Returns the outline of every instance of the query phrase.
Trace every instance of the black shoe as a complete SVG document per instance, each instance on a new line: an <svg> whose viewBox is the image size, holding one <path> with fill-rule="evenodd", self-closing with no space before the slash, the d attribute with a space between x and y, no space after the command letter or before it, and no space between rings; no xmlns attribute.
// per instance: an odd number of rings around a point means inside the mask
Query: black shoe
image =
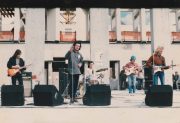
<svg viewBox="0 0 180 123"><path fill-rule="evenodd" d="M76 99L72 100L75 102L78 102L78 100Z"/></svg>
<svg viewBox="0 0 180 123"><path fill-rule="evenodd" d="M70 99L70 104L74 103L74 100Z"/></svg>

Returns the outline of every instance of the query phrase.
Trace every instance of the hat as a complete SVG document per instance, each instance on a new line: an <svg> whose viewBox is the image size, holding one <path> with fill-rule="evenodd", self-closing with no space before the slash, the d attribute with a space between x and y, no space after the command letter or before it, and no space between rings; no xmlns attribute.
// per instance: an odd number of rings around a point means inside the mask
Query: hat
<svg viewBox="0 0 180 123"><path fill-rule="evenodd" d="M133 54L133 56L131 56L130 61L135 60L136 60L136 58Z"/></svg>

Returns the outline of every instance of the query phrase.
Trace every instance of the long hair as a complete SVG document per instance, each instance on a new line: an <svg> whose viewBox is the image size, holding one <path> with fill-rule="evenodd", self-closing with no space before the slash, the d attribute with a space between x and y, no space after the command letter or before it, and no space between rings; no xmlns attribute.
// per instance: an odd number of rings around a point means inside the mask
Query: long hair
<svg viewBox="0 0 180 123"><path fill-rule="evenodd" d="M21 50L19 49L17 49L13 55L12 57L14 58L18 58L16 57L21 54Z"/></svg>

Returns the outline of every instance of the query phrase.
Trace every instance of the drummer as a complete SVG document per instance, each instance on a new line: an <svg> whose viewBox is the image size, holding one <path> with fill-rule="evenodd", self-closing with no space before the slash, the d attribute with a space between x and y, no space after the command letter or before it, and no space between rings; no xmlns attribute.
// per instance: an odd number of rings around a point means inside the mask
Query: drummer
<svg viewBox="0 0 180 123"><path fill-rule="evenodd" d="M88 64L88 68L86 70L86 81L87 81L89 85L95 84L99 84L98 80L96 79L95 72L93 69L94 62L92 61L91 60Z"/></svg>

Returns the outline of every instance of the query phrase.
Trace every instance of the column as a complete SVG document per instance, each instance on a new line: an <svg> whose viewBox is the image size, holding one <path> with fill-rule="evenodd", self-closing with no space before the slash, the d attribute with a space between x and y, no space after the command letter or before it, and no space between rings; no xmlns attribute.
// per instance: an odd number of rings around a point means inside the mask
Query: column
<svg viewBox="0 0 180 123"><path fill-rule="evenodd" d="M117 8L116 11L116 31L117 41L121 41L122 40L121 37L121 9Z"/></svg>
<svg viewBox="0 0 180 123"><path fill-rule="evenodd" d="M0 12L0 31L2 31L2 16Z"/></svg>
<svg viewBox="0 0 180 123"><path fill-rule="evenodd" d="M109 43L108 34L108 9L103 8L99 9L97 8L93 8L91 9L90 10L90 44L91 48L89 49L91 50L90 53L91 60L95 62L95 66L96 70L103 68L109 68L109 64L108 47ZM101 73L103 73L104 74L103 83L108 84L109 84L109 69Z"/></svg>
<svg viewBox="0 0 180 123"><path fill-rule="evenodd" d="M180 10L176 10L176 31L179 32L180 30Z"/></svg>
<svg viewBox="0 0 180 123"><path fill-rule="evenodd" d="M86 41L87 39L87 26L88 22L87 17L88 14L85 9L77 8L76 9L76 18L75 16L76 24L76 40Z"/></svg>
<svg viewBox="0 0 180 123"><path fill-rule="evenodd" d="M14 26L14 39L15 41L19 41L20 37L20 9L19 8L15 8L15 13Z"/></svg>
<svg viewBox="0 0 180 123"><path fill-rule="evenodd" d="M59 36L60 38L60 31L58 27L60 26L56 23L58 23L58 18L57 20L59 12L58 10L60 10L56 8L54 9L48 9L47 12L47 40L50 41L60 40Z"/></svg>
<svg viewBox="0 0 180 123"><path fill-rule="evenodd" d="M162 46L164 47L163 56L164 56L166 60L166 64L169 65L172 63L172 59L171 44L171 35L169 23L170 20L169 15L169 9L151 9L150 12L151 35L152 39L151 44L152 53L158 46ZM172 69L170 69L165 71L165 84L171 84L172 86Z"/></svg>
<svg viewBox="0 0 180 123"><path fill-rule="evenodd" d="M26 41L25 48L26 64L31 63L32 63L32 67L31 65L27 70L27 71L31 71L33 75L36 75L38 80L39 80L41 84L46 84L45 79L44 58L45 46L44 48L45 40L45 9L43 8L27 8L26 23L26 32L25 39Z"/></svg>
<svg viewBox="0 0 180 123"><path fill-rule="evenodd" d="M146 17L145 8L141 8L140 13L140 27L141 37L141 41L147 41L146 34Z"/></svg>

